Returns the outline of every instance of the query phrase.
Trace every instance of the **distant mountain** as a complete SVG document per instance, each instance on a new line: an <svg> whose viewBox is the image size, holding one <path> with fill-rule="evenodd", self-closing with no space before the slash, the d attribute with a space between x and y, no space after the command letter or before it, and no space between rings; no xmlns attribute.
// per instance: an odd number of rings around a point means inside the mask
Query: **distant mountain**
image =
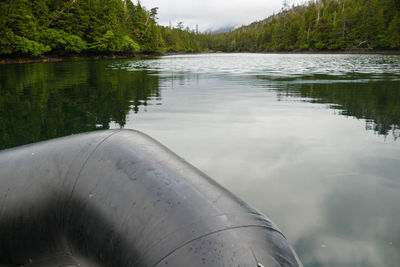
<svg viewBox="0 0 400 267"><path fill-rule="evenodd" d="M214 29L207 30L206 32L211 32L212 34L216 34L229 32L233 31L236 27L237 26L226 26L219 28L214 30Z"/></svg>

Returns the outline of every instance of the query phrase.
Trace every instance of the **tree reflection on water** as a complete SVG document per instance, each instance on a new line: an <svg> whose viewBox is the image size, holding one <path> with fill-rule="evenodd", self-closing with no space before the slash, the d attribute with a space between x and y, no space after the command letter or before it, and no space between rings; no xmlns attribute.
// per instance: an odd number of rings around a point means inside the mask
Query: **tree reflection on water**
<svg viewBox="0 0 400 267"><path fill-rule="evenodd" d="M107 61L89 62L70 62L43 64L29 64L1 66L0 77L0 149L6 148L72 134L101 129L109 129L112 122L122 127L126 124L127 115L131 111L138 112L141 105L147 105L149 100L159 97L158 77L149 74L145 71L133 72L107 69Z"/></svg>
<svg viewBox="0 0 400 267"><path fill-rule="evenodd" d="M354 117L358 119L364 119L366 122L366 130L373 130L376 134L387 136L392 134L395 139L400 138L400 96L399 83L398 79L390 79L394 77L388 77L384 79L368 79L372 76L364 74L359 76L355 83L350 80L340 81L337 77L333 81L331 77L325 75L317 76L313 76L309 83L306 79L299 84L296 80L290 81L284 86L278 88L278 98L287 97L299 97L308 102L313 103L328 104L330 109L338 110L340 115Z"/></svg>

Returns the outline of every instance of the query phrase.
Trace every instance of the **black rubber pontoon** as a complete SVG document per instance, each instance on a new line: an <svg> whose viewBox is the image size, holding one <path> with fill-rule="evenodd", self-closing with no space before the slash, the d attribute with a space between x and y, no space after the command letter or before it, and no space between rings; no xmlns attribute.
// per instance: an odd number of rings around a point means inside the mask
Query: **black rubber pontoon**
<svg viewBox="0 0 400 267"><path fill-rule="evenodd" d="M201 172L149 137L139 132L127 130L117 130L81 134L11 149L0 152L0 266L170 266L174 267L213 266L300 266L301 264L278 228L266 217L240 200Z"/></svg>

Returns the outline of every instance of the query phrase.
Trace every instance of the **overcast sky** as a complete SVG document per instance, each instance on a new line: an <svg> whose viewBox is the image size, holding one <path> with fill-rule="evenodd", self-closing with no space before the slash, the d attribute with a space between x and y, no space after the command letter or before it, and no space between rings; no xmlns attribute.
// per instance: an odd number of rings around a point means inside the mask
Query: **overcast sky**
<svg viewBox="0 0 400 267"><path fill-rule="evenodd" d="M158 14L158 23L162 25L168 26L171 20L171 25L175 27L178 22L182 21L185 27L188 26L193 30L198 23L200 31L215 30L229 26L239 26L248 24L254 21L263 19L279 11L282 6L283 0L140 0L141 4L149 10L154 7L159 7ZM290 4L296 4L305 2L305 0L289 0Z"/></svg>

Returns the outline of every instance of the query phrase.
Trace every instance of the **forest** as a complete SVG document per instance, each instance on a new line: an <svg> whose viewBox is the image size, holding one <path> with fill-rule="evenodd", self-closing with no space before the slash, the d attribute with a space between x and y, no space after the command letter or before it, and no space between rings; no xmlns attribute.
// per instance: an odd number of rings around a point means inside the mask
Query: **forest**
<svg viewBox="0 0 400 267"><path fill-rule="evenodd" d="M231 32L213 36L211 47L216 50L233 52L234 51L271 51L318 50L369 49L400 49L400 0L319 0L317 1L309 1L307 4L289 7L286 0L280 13L261 21L255 22L247 26L243 26Z"/></svg>
<svg viewBox="0 0 400 267"><path fill-rule="evenodd" d="M210 51L233 52L245 51L254 52L279 51L366 49L400 49L400 0L314 0L302 5L290 6L286 0L280 12L265 19L236 29L230 32L217 34L204 33L184 27L182 22L170 27L158 25L157 20L158 8L154 7L148 10L139 3L134 4L131 0L2 0L0 4L0 57L38 57L46 55L64 56L77 55L131 55L135 53L191 52L206 52Z"/></svg>

